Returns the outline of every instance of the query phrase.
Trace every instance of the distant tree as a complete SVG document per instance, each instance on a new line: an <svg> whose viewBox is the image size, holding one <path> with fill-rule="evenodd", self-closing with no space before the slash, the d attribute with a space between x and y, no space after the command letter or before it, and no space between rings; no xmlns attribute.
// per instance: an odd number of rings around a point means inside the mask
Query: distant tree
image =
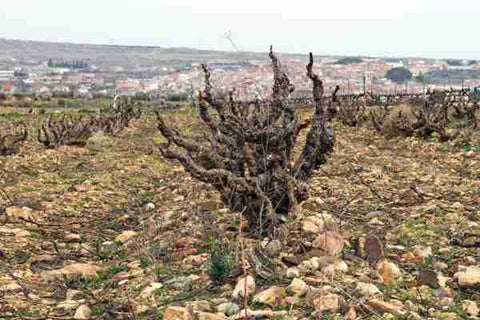
<svg viewBox="0 0 480 320"><path fill-rule="evenodd" d="M49 58L48 63L47 62L48 67L53 67L54 65L52 58Z"/></svg>
<svg viewBox="0 0 480 320"><path fill-rule="evenodd" d="M356 64L363 62L363 60L359 58L355 57L347 57L340 59L335 62L335 64L343 65Z"/></svg>
<svg viewBox="0 0 480 320"><path fill-rule="evenodd" d="M468 63L468 65L473 65L477 64L477 61L475 60L470 60Z"/></svg>
<svg viewBox="0 0 480 320"><path fill-rule="evenodd" d="M450 60L446 60L446 63L451 66L461 66L462 64L463 63L459 60L448 59Z"/></svg>
<svg viewBox="0 0 480 320"><path fill-rule="evenodd" d="M426 76L422 73L420 72L417 76L413 77L414 81L421 83L422 83L426 80Z"/></svg>
<svg viewBox="0 0 480 320"><path fill-rule="evenodd" d="M401 67L396 67L387 71L385 78L386 78L396 83L403 83L407 80L409 80L412 78L412 74L408 69Z"/></svg>

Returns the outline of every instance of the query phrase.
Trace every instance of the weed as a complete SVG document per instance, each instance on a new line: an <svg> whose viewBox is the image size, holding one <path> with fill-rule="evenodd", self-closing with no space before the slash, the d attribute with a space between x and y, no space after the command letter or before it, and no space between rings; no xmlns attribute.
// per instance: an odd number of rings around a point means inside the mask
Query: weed
<svg viewBox="0 0 480 320"><path fill-rule="evenodd" d="M140 264L141 268L146 268L152 264L152 261L150 259L146 258L141 258L140 260Z"/></svg>
<svg viewBox="0 0 480 320"><path fill-rule="evenodd" d="M207 272L211 279L218 283L223 283L230 273L233 267L233 260L228 249L224 247L213 244L211 248L211 257L209 262L207 265Z"/></svg>

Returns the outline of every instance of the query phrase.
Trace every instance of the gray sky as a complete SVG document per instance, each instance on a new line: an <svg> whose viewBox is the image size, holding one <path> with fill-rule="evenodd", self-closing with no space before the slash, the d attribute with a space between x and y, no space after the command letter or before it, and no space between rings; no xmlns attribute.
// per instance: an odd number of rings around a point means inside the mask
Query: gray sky
<svg viewBox="0 0 480 320"><path fill-rule="evenodd" d="M170 1L156 0L2 0L0 6L0 36L4 38L102 44L148 45L167 47L191 47L201 49L232 50L231 45L221 36L226 30L231 29L236 45L245 51L266 51L272 43L277 51L303 53L310 51L320 54L392 56L418 56L480 59L480 0L402 0L398 1L384 0L297 0L293 1L275 0L174 0Z"/></svg>

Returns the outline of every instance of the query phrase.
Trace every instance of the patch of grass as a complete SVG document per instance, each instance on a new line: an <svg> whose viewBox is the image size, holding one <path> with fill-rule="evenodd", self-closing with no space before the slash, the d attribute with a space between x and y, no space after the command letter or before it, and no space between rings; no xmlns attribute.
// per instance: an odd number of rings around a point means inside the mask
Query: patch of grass
<svg viewBox="0 0 480 320"><path fill-rule="evenodd" d="M152 261L150 259L146 258L141 258L140 260L140 264L141 268L146 268L152 264Z"/></svg>
<svg viewBox="0 0 480 320"><path fill-rule="evenodd" d="M39 231L35 230L33 230L31 231L30 232L31 239L32 238L37 240L40 239L40 235Z"/></svg>

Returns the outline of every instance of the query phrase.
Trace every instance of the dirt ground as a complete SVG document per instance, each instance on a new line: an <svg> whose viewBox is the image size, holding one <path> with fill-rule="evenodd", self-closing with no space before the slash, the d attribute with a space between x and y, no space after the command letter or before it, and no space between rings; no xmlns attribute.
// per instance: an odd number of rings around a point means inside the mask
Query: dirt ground
<svg viewBox="0 0 480 320"><path fill-rule="evenodd" d="M34 133L16 155L0 158L0 319L78 319L81 307L89 310L88 317L95 319L176 319L172 314L189 305L206 319L227 319L218 306L229 302L242 309L244 301L232 299L232 292L242 272L238 236L239 216L223 206L215 190L191 178L180 165L164 160L154 145L164 141L156 129L154 116L145 116L115 137L95 134L84 147L66 147L46 149L36 142ZM480 297L480 249L474 245L480 238L480 139L478 133L469 145L405 138L387 140L368 127L347 128L337 123L335 127L335 150L310 182L311 194L296 221L288 221L292 228L279 253L271 260L281 276L270 279L255 275L256 289L252 296L272 287L280 288L280 294L272 301L253 298L246 300L249 310L263 310L266 317L277 319L464 319L477 317ZM293 266L281 262L284 257L296 257L309 240L307 221L318 221L319 217L331 221L327 229L339 232L345 241L345 247L332 263L337 267L333 273L321 268L305 269L305 263ZM212 282L207 272L212 244L220 241L229 246L235 265L224 284ZM362 257L362 241L369 236L379 241L390 269ZM196 132L198 124L190 111L169 112L167 118L183 131ZM4 119L22 119L34 123L37 116L19 116L16 109L3 109ZM332 306L323 300L308 295L316 290L338 302ZM309 289L295 292L291 285L292 278L305 283ZM247 246L261 245L271 239L246 239ZM240 317L236 310L230 318Z"/></svg>

